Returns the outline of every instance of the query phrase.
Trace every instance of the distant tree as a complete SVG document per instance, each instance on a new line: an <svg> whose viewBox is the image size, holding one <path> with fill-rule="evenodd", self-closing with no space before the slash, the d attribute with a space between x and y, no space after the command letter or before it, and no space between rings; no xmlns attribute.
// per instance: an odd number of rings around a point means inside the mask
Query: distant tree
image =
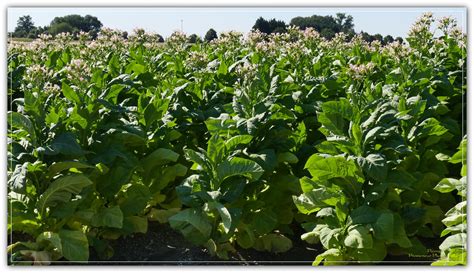
<svg viewBox="0 0 474 273"><path fill-rule="evenodd" d="M36 28L34 25L34 21L33 23L32 18L30 15L26 15L20 17L17 22L17 25L14 31L13 36L16 37L26 37L30 35L31 34L35 35L36 33L35 32Z"/></svg>
<svg viewBox="0 0 474 273"><path fill-rule="evenodd" d="M98 19L98 18L90 15L86 15L85 17L78 15L74 14L68 15L61 17L56 17L51 21L50 25L50 29L54 29L56 34L61 32L56 32L57 30L66 29L72 33L76 33L80 31L88 32L92 36L100 31L102 24ZM69 27L66 27L65 24L69 25ZM53 31L50 32L54 35Z"/></svg>
<svg viewBox="0 0 474 273"><path fill-rule="evenodd" d="M338 25L341 31L348 34L352 32L353 33L354 32L353 27L354 29L353 18L351 15L346 16L346 14L342 13L337 13L336 16L336 22Z"/></svg>
<svg viewBox="0 0 474 273"><path fill-rule="evenodd" d="M271 33L270 25L269 22L262 17L259 17L256 21L252 29L257 30L261 31L260 32L268 34Z"/></svg>
<svg viewBox="0 0 474 273"><path fill-rule="evenodd" d="M382 44L383 40L383 36L380 34L377 34L373 35L373 37L374 39L372 40L376 40L380 41Z"/></svg>
<svg viewBox="0 0 474 273"><path fill-rule="evenodd" d="M374 40L373 36L367 33L368 32L363 32L363 31L359 34L361 34L363 40L370 43L371 42Z"/></svg>
<svg viewBox="0 0 474 273"><path fill-rule="evenodd" d="M123 39L128 39L128 32L127 31L123 31L121 35Z"/></svg>
<svg viewBox="0 0 474 273"><path fill-rule="evenodd" d="M93 40L97 39L99 31L97 30L93 30L95 29L91 30L88 32L88 33L92 40Z"/></svg>
<svg viewBox="0 0 474 273"><path fill-rule="evenodd" d="M394 39L396 40L394 41L397 41L401 44L405 43L404 42L403 38L402 37L398 37Z"/></svg>
<svg viewBox="0 0 474 273"><path fill-rule="evenodd" d="M209 42L213 40L218 38L217 34L215 30L211 28L212 29L209 29L205 35L204 39Z"/></svg>
<svg viewBox="0 0 474 273"><path fill-rule="evenodd" d="M48 26L40 27L42 26L38 27L37 27L36 31L36 35L39 36L41 34L47 34L49 33L49 29Z"/></svg>
<svg viewBox="0 0 474 273"><path fill-rule="evenodd" d="M271 33L281 33L286 32L286 26L285 22L280 20L277 20L274 18L269 21L269 25Z"/></svg>
<svg viewBox="0 0 474 273"><path fill-rule="evenodd" d="M164 41L163 35L162 37L160 34L155 34L157 37L157 39L159 43L163 43Z"/></svg>
<svg viewBox="0 0 474 273"><path fill-rule="evenodd" d="M273 29L272 33L286 33L287 31L286 27L275 27L277 28Z"/></svg>
<svg viewBox="0 0 474 273"><path fill-rule="evenodd" d="M279 33L286 32L286 25L284 21L278 20L274 18L268 21L262 17L259 17L256 21L252 29L257 30L261 31L260 32L268 34L273 33Z"/></svg>
<svg viewBox="0 0 474 273"><path fill-rule="evenodd" d="M320 33L321 36L327 39L330 39L334 37L336 33L331 29L329 28L323 28Z"/></svg>
<svg viewBox="0 0 474 273"><path fill-rule="evenodd" d="M390 35L386 35L383 39L383 44L388 44L394 42L394 38Z"/></svg>
<svg viewBox="0 0 474 273"><path fill-rule="evenodd" d="M196 34L191 34L188 38L188 42L191 43L195 43L200 41L201 40L199 36Z"/></svg>
<svg viewBox="0 0 474 273"><path fill-rule="evenodd" d="M97 17L89 15L86 15L84 18L85 26L87 28L83 31L87 31L93 30L100 31L100 30L103 25L98 19ZM88 27L88 30L87 29Z"/></svg>
<svg viewBox="0 0 474 273"><path fill-rule="evenodd" d="M64 32L74 33L76 29L75 29L69 24L65 22L60 22L62 23L58 23L52 24L49 28L49 33L53 35L56 35L60 33L66 33Z"/></svg>
<svg viewBox="0 0 474 273"><path fill-rule="evenodd" d="M332 16L325 16L313 15L309 17L295 17L291 19L290 24L298 27L298 28L303 30L310 27L314 28L317 31L326 39L330 39L334 37L336 33L343 32L347 34L354 34L353 23L353 19L351 15L347 16L342 13L338 13L335 18Z"/></svg>

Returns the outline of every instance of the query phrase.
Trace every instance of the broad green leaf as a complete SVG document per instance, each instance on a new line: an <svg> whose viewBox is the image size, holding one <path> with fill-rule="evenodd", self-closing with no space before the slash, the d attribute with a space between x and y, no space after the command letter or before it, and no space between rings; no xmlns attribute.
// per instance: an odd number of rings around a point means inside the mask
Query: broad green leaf
<svg viewBox="0 0 474 273"><path fill-rule="evenodd" d="M175 181L178 176L185 176L187 172L187 168L183 165L178 163L174 165L166 167L163 172L164 173L158 173L154 178L155 184L154 182L151 186L150 184L150 189L152 192L157 191L161 191L161 190L166 188L171 182Z"/></svg>
<svg viewBox="0 0 474 273"><path fill-rule="evenodd" d="M79 105L82 103L80 98L77 92L67 84L64 81L62 84L62 92L63 94L69 101L74 102Z"/></svg>
<svg viewBox="0 0 474 273"><path fill-rule="evenodd" d="M330 206L335 206L340 199L342 193L330 191L327 189L319 188L311 191L306 192L297 197L293 196L293 200L296 206L301 213L308 214L319 211L322 208Z"/></svg>
<svg viewBox="0 0 474 273"><path fill-rule="evenodd" d="M417 181L417 180L411 173L404 170L393 170L389 172L387 176L386 181L391 184L398 188L412 190L412 188Z"/></svg>
<svg viewBox="0 0 474 273"><path fill-rule="evenodd" d="M196 194L205 190L204 187L208 186L210 182L205 180L199 175L191 175L185 179L182 184L176 187L176 192L179 199L181 203L190 207L195 207L203 205L203 199Z"/></svg>
<svg viewBox="0 0 474 273"><path fill-rule="evenodd" d="M255 245L255 237L254 233L249 227L245 226L242 228L239 227L237 232L236 235L236 240L239 246L245 249L247 249Z"/></svg>
<svg viewBox="0 0 474 273"><path fill-rule="evenodd" d="M434 189L442 193L447 193L452 191L456 189L456 187L455 185L459 183L459 180L452 178L444 178L436 185Z"/></svg>
<svg viewBox="0 0 474 273"><path fill-rule="evenodd" d="M249 154L249 157L259 165L264 169L262 170L269 172L273 172L278 165L277 157L274 150L272 149L267 149L260 151L257 153Z"/></svg>
<svg viewBox="0 0 474 273"><path fill-rule="evenodd" d="M441 125L439 121L434 118L428 118L428 119L424 121L419 125L422 126L423 126L423 134L431 135L436 136L441 136L448 132L448 129L447 129Z"/></svg>
<svg viewBox="0 0 474 273"><path fill-rule="evenodd" d="M452 208L446 212L446 216L450 216L457 215L461 213L466 213L467 200L460 202L457 204Z"/></svg>
<svg viewBox="0 0 474 273"><path fill-rule="evenodd" d="M171 227L176 230L182 232L184 236L193 242L200 243L206 242L210 238L212 227L209 221L205 215L200 209L194 208L190 208L182 211L176 214L169 218L169 222Z"/></svg>
<svg viewBox="0 0 474 273"><path fill-rule="evenodd" d="M443 224L447 226L448 227L459 224L465 221L466 219L466 214L464 213L454 213L450 215L442 220Z"/></svg>
<svg viewBox="0 0 474 273"><path fill-rule="evenodd" d="M384 212L385 213L381 213L374 225L374 237L377 239L387 241L391 241L393 240L394 230L394 223L393 214Z"/></svg>
<svg viewBox="0 0 474 273"><path fill-rule="evenodd" d="M98 178L102 182L96 184L97 191L102 195L110 200L115 199L115 196L122 187L124 185L130 182L133 173L135 169L126 164L120 163L112 168L106 174L102 175Z"/></svg>
<svg viewBox="0 0 474 273"><path fill-rule="evenodd" d="M81 200L76 199L76 200L71 201L64 203L57 204L54 209L54 210L51 211L50 217L53 218L57 218L68 219L75 213L78 206Z"/></svg>
<svg viewBox="0 0 474 273"><path fill-rule="evenodd" d="M139 75L145 73L146 69L147 68L143 65L134 62L129 64L126 70L127 73L133 72L135 75Z"/></svg>
<svg viewBox="0 0 474 273"><path fill-rule="evenodd" d="M39 198L36 206L37 206L39 212L43 217L47 207L54 206L59 203L69 202L72 194L76 194L80 193L83 188L87 186L92 185L92 181L91 181L85 176L81 174L73 174L75 175L70 175L59 178L51 183L46 191Z"/></svg>
<svg viewBox="0 0 474 273"><path fill-rule="evenodd" d="M263 250L276 253L280 253L285 252L291 249L293 245L291 240L285 236L281 234L277 234L271 233L273 234L267 234L262 236L257 239L254 247L259 251L263 251Z"/></svg>
<svg viewBox="0 0 474 273"><path fill-rule="evenodd" d="M356 143L360 145L362 142L362 134L360 126L358 124L350 122L351 132L352 138L354 138L355 142Z"/></svg>
<svg viewBox="0 0 474 273"><path fill-rule="evenodd" d="M382 126L378 126L373 128L366 133L364 141L364 145L366 145L370 143L373 140L379 136L385 131L385 128L381 127Z"/></svg>
<svg viewBox="0 0 474 273"><path fill-rule="evenodd" d="M467 247L467 237L466 233L457 233L459 234L455 234L448 237L443 241L439 247L443 255L443 252L446 256L450 248L462 248L466 249Z"/></svg>
<svg viewBox="0 0 474 273"><path fill-rule="evenodd" d="M9 187L9 189L15 192L20 193L25 193L27 181L26 177L28 168L29 162L25 162L24 164L16 164L15 169L12 174L11 174L7 183Z"/></svg>
<svg viewBox="0 0 474 273"><path fill-rule="evenodd" d="M412 244L406 233L405 228L404 222L403 221L399 214L393 214L394 223L393 236L393 240L388 242L391 243L397 244L401 247L404 248L408 248L412 246Z"/></svg>
<svg viewBox="0 0 474 273"><path fill-rule="evenodd" d="M148 214L148 219L151 221L157 221L160 223L167 223L169 218L174 215L178 213L180 210L180 208L162 209L158 209L152 208Z"/></svg>
<svg viewBox="0 0 474 273"><path fill-rule="evenodd" d="M221 61L219 66L217 70L217 74L219 75L223 75L224 76L228 74L228 68L227 64L223 61Z"/></svg>
<svg viewBox="0 0 474 273"><path fill-rule="evenodd" d="M88 261L89 257L89 244L86 235L81 231L75 231L71 230L61 229L59 232L59 236L61 240L62 248L62 254L67 260L72 261Z"/></svg>
<svg viewBox="0 0 474 273"><path fill-rule="evenodd" d="M186 159L195 163L199 165L203 168L210 166L209 159L208 161L207 155L204 154L190 149L185 149L184 152Z"/></svg>
<svg viewBox="0 0 474 273"><path fill-rule="evenodd" d="M350 213L350 217L352 221L353 224L366 224L375 223L380 216L380 213L372 207L365 205L364 205L355 209Z"/></svg>
<svg viewBox="0 0 474 273"><path fill-rule="evenodd" d="M254 138L250 135L239 135L232 137L226 141L225 140L225 145L228 151L232 151L235 147L241 144L248 144Z"/></svg>
<svg viewBox="0 0 474 273"><path fill-rule="evenodd" d="M205 121L206 126L209 132L213 134L220 134L220 135L224 134L226 135L231 132L237 132L236 127L235 129L236 123L236 121L232 119L227 114L223 114L217 118L210 118Z"/></svg>
<svg viewBox="0 0 474 273"><path fill-rule="evenodd" d="M72 169L70 168L81 169L90 168L94 168L94 166L84 163L76 161L61 161L63 162L58 162L54 163L48 168L48 172L46 176L51 178L62 171Z"/></svg>
<svg viewBox="0 0 474 273"><path fill-rule="evenodd" d="M147 217L133 216L128 216L123 218L123 225L122 230L127 233L131 234L132 233L141 233L146 234L148 230L148 222Z"/></svg>
<svg viewBox="0 0 474 273"><path fill-rule="evenodd" d="M307 161L304 168L308 170L314 178L325 180L338 177L342 178L351 177L360 177L360 170L353 161L340 156L336 156L324 157L317 154L313 154ZM363 182L363 180L358 179L359 182Z"/></svg>
<svg viewBox="0 0 474 273"><path fill-rule="evenodd" d="M27 260L31 260L33 261L33 265L49 265L51 260L52 260L51 253L48 251L43 251L25 250L20 250L19 253L25 257L27 257Z"/></svg>
<svg viewBox="0 0 474 273"><path fill-rule="evenodd" d="M367 248L369 249L373 247L373 241L372 236L369 232L369 231L366 227L361 225L356 225L358 226L350 226L348 234L344 240L344 242L345 246L353 248Z"/></svg>
<svg viewBox="0 0 474 273"><path fill-rule="evenodd" d="M57 62L60 57L61 53L62 53L61 50L57 50L53 51L48 54L48 58L45 63L46 66L50 68L54 68L56 66Z"/></svg>
<svg viewBox="0 0 474 273"><path fill-rule="evenodd" d="M466 158L467 148L467 139L463 139L460 144L458 148L458 151L453 155L449 161L449 162L454 164L461 163L464 165L466 164L467 156Z"/></svg>
<svg viewBox="0 0 474 273"><path fill-rule="evenodd" d="M116 84L115 84L111 86L106 94L104 99L106 100L110 100L109 99L114 103L116 104L117 102L117 97L120 93L125 87L124 85Z"/></svg>
<svg viewBox="0 0 474 273"><path fill-rule="evenodd" d="M231 215L225 206L218 202L214 201L209 203L211 209L216 209L218 212L221 218L221 220L223 224L225 233L229 233L231 228L232 223L232 219Z"/></svg>
<svg viewBox="0 0 474 273"><path fill-rule="evenodd" d="M217 170L217 176L219 181L221 182L230 177L235 176L244 176L248 178L252 181L258 180L264 171L258 164L253 161L239 157L235 157L228 161L225 161L218 165Z"/></svg>
<svg viewBox="0 0 474 273"><path fill-rule="evenodd" d="M329 101L322 104L322 112L318 116L318 121L322 124L324 128L328 130L332 133L336 135L347 135L349 124L348 120L352 120L353 112L352 106L348 100L343 99L338 101Z"/></svg>
<svg viewBox="0 0 474 273"><path fill-rule="evenodd" d="M261 210L253 214L253 218L251 224L252 228L256 231L257 235L261 235L266 234L270 232L275 229L278 223L277 215L272 211L268 210Z"/></svg>
<svg viewBox="0 0 474 273"><path fill-rule="evenodd" d="M123 215L135 215L139 214L144 211L145 208L150 200L152 196L148 187L144 185L140 184L133 184L125 189L124 188L124 192L119 193L119 203L120 209L123 213Z"/></svg>
<svg viewBox="0 0 474 273"><path fill-rule="evenodd" d="M329 227L328 226L327 224L317 224L311 231L301 235L301 239L311 244L316 244L320 242L320 237L321 231Z"/></svg>
<svg viewBox="0 0 474 273"><path fill-rule="evenodd" d="M294 164L298 163L299 160L298 160L297 156L290 152L283 152L285 153L280 153L277 155L278 159L278 162L285 162L290 164Z"/></svg>
<svg viewBox="0 0 474 273"><path fill-rule="evenodd" d="M215 164L216 164L222 161L226 154L226 146L224 140L216 134L216 135L211 136L211 137L208 142L207 153L208 158Z"/></svg>
<svg viewBox="0 0 474 273"><path fill-rule="evenodd" d="M176 162L180 155L171 150L163 148L159 148L147 156L143 159L142 158L141 164L145 171L145 173L149 173L154 167L165 164L169 162Z"/></svg>
<svg viewBox="0 0 474 273"><path fill-rule="evenodd" d="M358 157L357 160L358 163L367 174L374 179L378 181L383 181L386 179L388 170L388 166L386 161L384 157L380 154L369 154L369 155L364 158L365 157Z"/></svg>
<svg viewBox="0 0 474 273"><path fill-rule="evenodd" d="M92 219L92 225L98 227L103 227L122 228L123 224L123 214L119 206L112 206L114 207L100 209L97 214L96 213Z"/></svg>
<svg viewBox="0 0 474 273"><path fill-rule="evenodd" d="M456 185L455 183L456 188L458 192L458 196L459 195L463 197L466 198L467 190L467 177L463 176ZM466 166L465 164L463 167Z"/></svg>
<svg viewBox="0 0 474 273"><path fill-rule="evenodd" d="M461 265L466 265L467 263L467 251L465 247L461 247L459 248L451 248L448 253L447 258L449 261L453 261Z"/></svg>
<svg viewBox="0 0 474 273"><path fill-rule="evenodd" d="M88 124L88 120L85 118L79 113L78 114L78 110L77 106L76 106L71 114L67 120L68 123L77 123L82 129L86 129Z"/></svg>
<svg viewBox="0 0 474 273"><path fill-rule="evenodd" d="M371 248L360 248L352 249L349 252L352 257L355 261L359 261L361 262L366 261L370 262L383 261L387 253L386 244L385 246L384 242L375 240L373 243L373 247Z"/></svg>
<svg viewBox="0 0 474 273"><path fill-rule="evenodd" d="M339 238L338 238L341 234L341 228L335 228L323 227L320 232L319 235L321 244L325 247L323 248L329 249L334 247L338 247L342 242L339 242Z"/></svg>
<svg viewBox="0 0 474 273"><path fill-rule="evenodd" d="M204 247L208 250L210 255L213 256L215 256L217 252L217 246L214 240L213 239L209 239L204 245Z"/></svg>
<svg viewBox="0 0 474 273"><path fill-rule="evenodd" d="M306 177L303 177L299 180L301 188L304 194L305 193L310 192L315 189L317 189L322 186L321 185L309 178L305 176Z"/></svg>
<svg viewBox="0 0 474 273"><path fill-rule="evenodd" d="M332 248L327 250L323 253L318 255L315 259L312 264L314 266L318 266L321 262L326 261L324 264L332 264L329 262L335 262L334 264L341 264L336 262L342 262L343 262L344 257L340 249L334 248Z"/></svg>
<svg viewBox="0 0 474 273"><path fill-rule="evenodd" d="M106 133L112 139L116 142L126 146L137 147L142 147L146 145L146 140L143 131L132 126L124 126L124 129L116 129L118 128L109 129Z"/></svg>
<svg viewBox="0 0 474 273"><path fill-rule="evenodd" d="M336 203L336 207L335 212L336 216L340 223L345 223L348 218L349 211L346 205L344 205L345 201L342 197L340 201Z"/></svg>
<svg viewBox="0 0 474 273"><path fill-rule="evenodd" d="M336 216L336 210L332 207L327 207L322 209L315 215L318 217L332 217Z"/></svg>
<svg viewBox="0 0 474 273"><path fill-rule="evenodd" d="M301 235L301 239L310 244L317 244L319 241L319 235L314 232L310 231L312 232L308 232Z"/></svg>
<svg viewBox="0 0 474 273"><path fill-rule="evenodd" d="M443 230L441 234L440 233L440 237L443 237L451 233L461 233L466 231L467 229L467 223L465 222L459 224L450 226Z"/></svg>
<svg viewBox="0 0 474 273"><path fill-rule="evenodd" d="M58 136L53 140L52 144L45 147L46 148L42 148L41 152L47 155L53 155L62 154L68 156L76 157L84 155L84 152L81 147L78 143L74 134L67 132L68 133L63 133ZM40 151L40 148L37 149Z"/></svg>
<svg viewBox="0 0 474 273"><path fill-rule="evenodd" d="M17 112L8 112L7 120L11 127L16 128L20 128L26 131L31 140L36 141L36 136L33 123L32 122L29 118Z"/></svg>
<svg viewBox="0 0 474 273"><path fill-rule="evenodd" d="M46 242L50 242L48 243L55 248L61 253L62 252L62 248L61 239L58 233L51 232L47 231L49 232L44 232L39 235L36 239L36 242L40 244L46 241Z"/></svg>

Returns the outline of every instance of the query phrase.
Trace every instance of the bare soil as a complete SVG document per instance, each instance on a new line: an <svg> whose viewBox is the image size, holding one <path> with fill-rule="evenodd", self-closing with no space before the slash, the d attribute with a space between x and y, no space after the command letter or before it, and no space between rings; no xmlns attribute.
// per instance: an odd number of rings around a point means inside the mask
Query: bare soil
<svg viewBox="0 0 474 273"><path fill-rule="evenodd" d="M289 251L282 253L261 252L254 249L244 249L237 247L235 253L230 253L229 260L224 261L210 255L207 249L190 244L179 232L172 229L167 225L154 222L150 222L147 234L137 234L109 242L114 250L114 255L108 260L101 260L92 247L90 251L90 261L81 265L311 265L315 257L325 251L320 244L314 245L308 244L300 239L298 235L303 232L299 226L293 226L295 236L290 237L293 243L293 247ZM428 251L428 255L398 255L388 255L384 261L376 264L389 265L428 265L438 259L439 253L437 248L443 239L421 239ZM23 240L27 241L31 238L27 235L14 233L14 241ZM53 265L79 265L70 262L54 262Z"/></svg>

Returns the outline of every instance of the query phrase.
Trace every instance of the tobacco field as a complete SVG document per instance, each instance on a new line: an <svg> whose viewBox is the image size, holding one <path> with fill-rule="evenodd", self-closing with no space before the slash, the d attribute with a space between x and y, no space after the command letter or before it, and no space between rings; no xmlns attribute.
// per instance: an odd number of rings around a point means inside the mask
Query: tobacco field
<svg viewBox="0 0 474 273"><path fill-rule="evenodd" d="M147 233L150 221L162 223L179 232L191 244L203 247L213 256L224 261L238 248L277 253L287 252L298 239L319 246L321 252L314 257L313 265L366 263L377 264L390 255L425 255L427 249L423 241L439 242L440 255L432 265L466 265L466 174L466 37L449 18L436 19L427 13L415 22L405 42L382 45L378 42L367 43L358 36L350 38L340 34L328 42L312 29L300 30L291 27L287 33L267 35L255 32L245 35L229 32L210 42L188 43L185 34L177 32L160 44L154 35L138 30L125 40L118 31L103 29L95 41L81 34L76 38L70 35L44 36L31 42L9 42L8 49L8 259L13 264L49 264L55 261L86 263L92 250L105 260L113 256L112 241L139 233ZM295 233L294 225L305 232Z"/></svg>

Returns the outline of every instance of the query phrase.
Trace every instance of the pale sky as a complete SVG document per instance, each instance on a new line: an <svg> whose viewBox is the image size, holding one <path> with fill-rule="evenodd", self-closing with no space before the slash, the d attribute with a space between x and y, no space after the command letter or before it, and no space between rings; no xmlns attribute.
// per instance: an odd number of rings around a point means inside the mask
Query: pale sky
<svg viewBox="0 0 474 273"><path fill-rule="evenodd" d="M32 17L35 26L42 26L49 25L53 18L70 14L89 15L98 17L105 27L124 30L129 32L138 27L161 34L166 37L170 35L173 31L181 29L181 19L183 26L183 31L188 34L195 33L203 37L209 28L213 28L218 32L234 30L246 33L250 30L257 18L261 16L267 19L275 18L289 23L292 18L297 16L326 15L334 15L339 12L353 16L356 33L362 30L372 34L380 33L384 36L389 34L395 37L399 36L405 37L411 25L422 13L430 11L436 17L451 16L457 20L460 27L465 33L467 22L467 8L439 8L429 7L391 8L387 7L381 8L344 8L340 7L328 8L315 7L301 8L284 7L278 8L223 8L203 7L199 8L139 7L135 8L127 7L107 7L101 8L67 7L63 8L53 7L36 7L32 8L20 7L10 7L7 12L8 22L8 31L13 31L20 16L28 15Z"/></svg>

